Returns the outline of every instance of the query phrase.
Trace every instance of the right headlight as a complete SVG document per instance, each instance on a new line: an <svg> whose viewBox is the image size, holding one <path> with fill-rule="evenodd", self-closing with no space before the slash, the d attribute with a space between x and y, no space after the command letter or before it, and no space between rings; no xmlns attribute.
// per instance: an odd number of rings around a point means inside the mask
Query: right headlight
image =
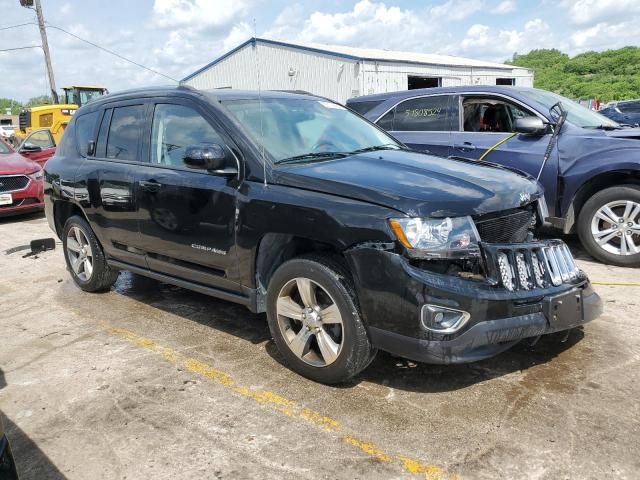
<svg viewBox="0 0 640 480"><path fill-rule="evenodd" d="M408 218L390 219L389 224L399 242L408 249L409 253L414 257L435 258L461 258L479 255L479 235L471 217L426 218Z"/></svg>

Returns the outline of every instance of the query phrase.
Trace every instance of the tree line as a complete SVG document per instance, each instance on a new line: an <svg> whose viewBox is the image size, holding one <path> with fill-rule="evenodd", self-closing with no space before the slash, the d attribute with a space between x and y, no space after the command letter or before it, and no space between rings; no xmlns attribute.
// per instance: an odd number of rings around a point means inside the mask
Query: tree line
<svg viewBox="0 0 640 480"><path fill-rule="evenodd" d="M16 115L24 108L28 108L33 106L37 106L47 104L52 104L53 102L51 96L45 95L35 97L31 98L26 102L22 102L8 98L0 98L0 114L5 114L8 108L11 110L11 114Z"/></svg>
<svg viewBox="0 0 640 480"><path fill-rule="evenodd" d="M570 98L598 98L602 104L614 100L636 99L640 97L640 47L625 47L620 49L597 52L586 52L572 57L556 49L537 49L523 55L514 54L512 59L506 63L527 68L534 69L534 87L552 91Z"/></svg>

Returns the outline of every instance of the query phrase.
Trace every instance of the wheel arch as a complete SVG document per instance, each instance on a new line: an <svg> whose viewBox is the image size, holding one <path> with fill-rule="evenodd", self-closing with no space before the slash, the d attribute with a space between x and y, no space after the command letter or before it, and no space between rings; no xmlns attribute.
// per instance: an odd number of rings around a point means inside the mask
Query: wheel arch
<svg viewBox="0 0 640 480"><path fill-rule="evenodd" d="M72 215L79 215L90 224L90 223L85 213L81 207L75 203L67 200L56 200L53 206L54 223L57 236L60 238L62 237L63 229L66 222Z"/></svg>
<svg viewBox="0 0 640 480"><path fill-rule="evenodd" d="M589 179L581 185L573 196L566 213L563 231L566 234L575 233L577 221L583 206L588 199L598 192L607 188L629 184L640 186L640 170L629 170L616 170L600 173Z"/></svg>
<svg viewBox="0 0 640 480"><path fill-rule="evenodd" d="M261 239L258 245L254 265L255 282L258 295L257 308L259 312L264 312L266 308L264 299L271 278L278 267L288 260L310 253L329 255L338 261L349 271L347 263L340 249L332 244L297 235L281 233L266 233Z"/></svg>

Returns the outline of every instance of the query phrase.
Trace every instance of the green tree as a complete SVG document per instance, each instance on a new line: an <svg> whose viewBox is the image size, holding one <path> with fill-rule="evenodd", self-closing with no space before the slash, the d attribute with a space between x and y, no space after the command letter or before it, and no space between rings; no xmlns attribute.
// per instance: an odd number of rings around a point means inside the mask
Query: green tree
<svg viewBox="0 0 640 480"><path fill-rule="evenodd" d="M47 104L53 104L53 100L51 96L49 95L43 95L31 98L26 102L25 107L32 107L39 106Z"/></svg>
<svg viewBox="0 0 640 480"><path fill-rule="evenodd" d="M0 114L5 114L7 109L11 109L11 114L16 115L19 113L22 108L22 103L16 100L8 98L0 98Z"/></svg>
<svg viewBox="0 0 640 480"><path fill-rule="evenodd" d="M571 58L566 54L556 49L545 49L533 50L526 55L514 54L513 58L507 63L532 69L535 73L534 86L555 92L571 98L597 98L602 102L627 99L640 98L640 47L625 47L615 50L609 50L601 52L586 52Z"/></svg>

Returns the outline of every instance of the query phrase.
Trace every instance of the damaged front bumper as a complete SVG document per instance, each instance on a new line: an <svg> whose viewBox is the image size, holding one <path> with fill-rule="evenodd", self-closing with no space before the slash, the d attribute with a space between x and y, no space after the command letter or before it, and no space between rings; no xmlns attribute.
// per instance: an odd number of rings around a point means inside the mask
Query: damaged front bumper
<svg viewBox="0 0 640 480"><path fill-rule="evenodd" d="M562 242L554 240L527 244L482 245L482 260L487 277L481 281L433 272L413 265L409 259L393 251L368 247L351 249L348 255L355 277L360 303L372 342L375 347L406 358L429 363L446 364L471 362L491 357L511 347L520 340L574 328L597 318L602 312L602 301L593 290L587 277L573 265L573 260ZM435 305L469 314L462 326L453 333L432 331L424 326L423 313L425 305ZM511 275L501 275L501 268L510 270Z"/></svg>

